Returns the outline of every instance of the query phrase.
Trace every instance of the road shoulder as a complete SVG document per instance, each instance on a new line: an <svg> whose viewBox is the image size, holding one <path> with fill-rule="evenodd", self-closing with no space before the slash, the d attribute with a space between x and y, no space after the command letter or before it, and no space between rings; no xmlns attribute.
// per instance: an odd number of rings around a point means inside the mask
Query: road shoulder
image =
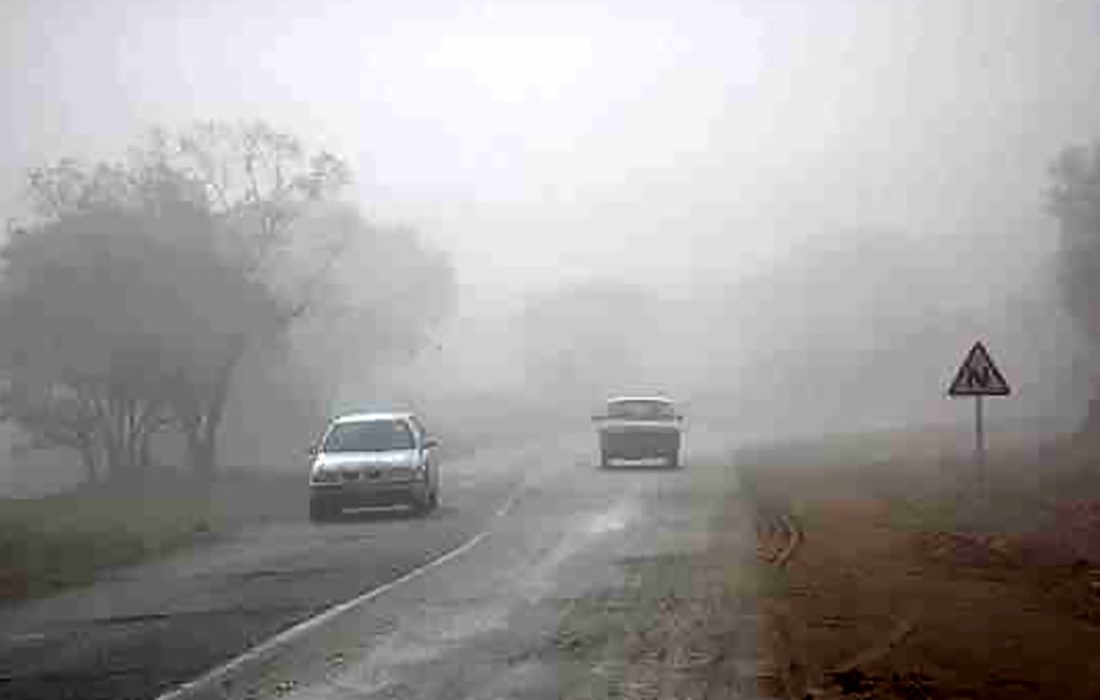
<svg viewBox="0 0 1100 700"><path fill-rule="evenodd" d="M750 475L758 515L763 521L780 513L796 517L805 536L795 556L775 576L778 585L761 602L761 692L776 697L910 698L915 697L1100 697L1100 679L1093 662L1100 652L1097 562L1067 540L1096 537L1095 501L1054 499L1053 510L1064 514L1067 504L1094 517L1073 519L1077 531L1061 522L1045 522L1036 489L1023 486L1036 470L1055 471L1054 453L1021 452L1000 454L991 464L991 500L976 502L959 478L966 473L966 460L921 465L898 457L890 463L849 456L847 463L784 458L781 451L744 468ZM1054 497L1054 488L1044 488L1038 495Z"/></svg>

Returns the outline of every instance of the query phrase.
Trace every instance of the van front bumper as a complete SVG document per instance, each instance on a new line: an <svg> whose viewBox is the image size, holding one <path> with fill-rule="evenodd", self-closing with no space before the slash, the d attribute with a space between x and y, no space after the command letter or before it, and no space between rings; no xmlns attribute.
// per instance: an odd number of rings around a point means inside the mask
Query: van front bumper
<svg viewBox="0 0 1100 700"><path fill-rule="evenodd" d="M600 447L603 454L609 458L634 460L650 458L663 458L677 455L681 446L681 433L677 429L658 429L604 430L600 431Z"/></svg>

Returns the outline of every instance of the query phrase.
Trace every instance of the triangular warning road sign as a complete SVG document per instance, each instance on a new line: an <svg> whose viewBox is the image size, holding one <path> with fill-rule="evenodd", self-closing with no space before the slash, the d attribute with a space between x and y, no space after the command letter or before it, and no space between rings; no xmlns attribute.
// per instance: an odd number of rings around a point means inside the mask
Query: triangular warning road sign
<svg viewBox="0 0 1100 700"><path fill-rule="evenodd" d="M971 349L957 373L948 391L949 396L979 396L984 395L1001 396L1010 395L1010 388L1004 377L994 364L991 357L981 342L977 342Z"/></svg>

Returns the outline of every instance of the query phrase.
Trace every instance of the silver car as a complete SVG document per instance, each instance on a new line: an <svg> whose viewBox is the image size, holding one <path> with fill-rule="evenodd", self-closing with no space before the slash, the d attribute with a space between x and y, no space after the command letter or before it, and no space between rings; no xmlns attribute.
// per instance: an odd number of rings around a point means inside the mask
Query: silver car
<svg viewBox="0 0 1100 700"><path fill-rule="evenodd" d="M310 494L309 509L311 521L323 521L339 514L346 508L405 505L422 515L437 507L439 496L437 440L429 436L418 418L410 413L366 413L340 416L331 422L317 447L311 450L312 460L309 485Z"/></svg>

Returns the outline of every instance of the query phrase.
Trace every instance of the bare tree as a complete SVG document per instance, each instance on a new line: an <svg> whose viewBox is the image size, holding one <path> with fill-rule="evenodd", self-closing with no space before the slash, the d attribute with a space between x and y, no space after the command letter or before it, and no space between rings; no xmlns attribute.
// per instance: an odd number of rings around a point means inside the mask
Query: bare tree
<svg viewBox="0 0 1100 700"><path fill-rule="evenodd" d="M236 331L221 337L217 347L208 348L206 365L182 375L173 392L172 408L186 439L192 466L197 474L212 477L216 471L218 438L234 374L251 347L266 342L312 310L318 290L346 241L329 238L307 241L291 240L292 225L308 208L334 195L351 180L349 170L343 161L328 152L308 153L298 139L262 123L235 125L205 121L178 135L155 130L145 146L132 152L140 170L172 173L197 191L217 223L220 234L217 244L220 255L237 267L244 282L259 285L276 295L279 307L272 323L241 324ZM285 270L279 268L288 250L304 246L322 251L310 273L293 288L280 282Z"/></svg>
<svg viewBox="0 0 1100 700"><path fill-rule="evenodd" d="M171 284L170 276L186 256L146 233L166 223L144 211L88 204L88 208L72 210L10 240L2 251L7 270L0 291L0 321L6 330L0 342L0 367L8 388L0 398L4 416L19 423L42 446L65 446L79 451L90 479L108 468L112 476L136 479L147 460L149 438L165 424L174 379L188 370L188 356L173 335L196 327L193 309ZM196 210L195 220L182 222L187 228L202 221L201 211Z"/></svg>
<svg viewBox="0 0 1100 700"><path fill-rule="evenodd" d="M38 386L24 378L8 383L0 393L0 421L13 421L31 434L32 442L28 447L65 447L78 451L85 473L85 481L91 483L99 480L103 468L98 443L98 433L99 425L95 411L87 397L77 392L73 392L63 385Z"/></svg>
<svg viewBox="0 0 1100 700"><path fill-rule="evenodd" d="M358 347L360 362L374 362L396 347L414 348L425 340L424 331L449 311L454 282L448 258L407 232L373 228L355 208L327 203L350 179L341 160L327 153L308 154L297 139L261 124L232 125L205 123L177 135L158 130L122 164L85 165L68 159L30 173L30 193L38 219L26 234L12 236L2 253L7 269L0 295L5 334L0 343L0 379L9 378L5 414L54 444L89 450L114 473L134 472L147 463L150 437L171 424L183 434L193 473L210 480L217 474L219 439L234 381L245 359L275 345L298 321L345 322L344 349ZM370 270L370 284L362 283L363 271ZM96 426L88 437L85 422Z"/></svg>

